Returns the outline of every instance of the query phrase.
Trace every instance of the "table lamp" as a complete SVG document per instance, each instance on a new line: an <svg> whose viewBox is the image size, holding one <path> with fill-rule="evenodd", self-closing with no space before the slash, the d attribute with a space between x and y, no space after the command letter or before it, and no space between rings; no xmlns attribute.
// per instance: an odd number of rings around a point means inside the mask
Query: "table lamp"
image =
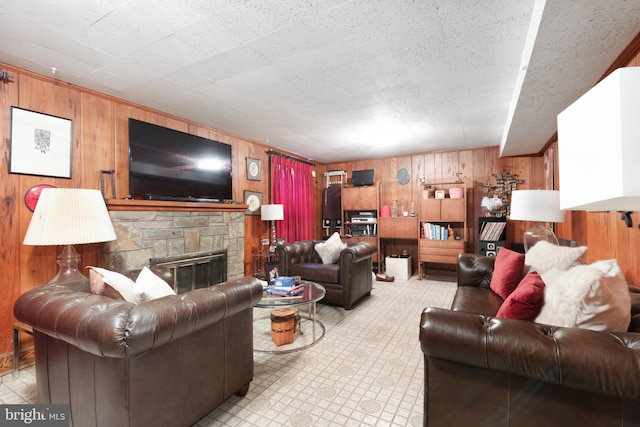
<svg viewBox="0 0 640 427"><path fill-rule="evenodd" d="M283 204L266 204L261 206L261 219L264 221L271 221L271 244L269 249L271 252L275 251L276 243L276 228L275 221L284 219L283 208Z"/></svg>
<svg viewBox="0 0 640 427"><path fill-rule="evenodd" d="M535 221L533 227L525 231L523 235L523 243L526 252L539 241L546 241L553 244L558 245L558 241L553 231L544 225L543 222L564 222L564 212L560 210L559 192L554 190L513 190L511 194L510 220Z"/></svg>
<svg viewBox="0 0 640 427"><path fill-rule="evenodd" d="M49 283L56 283L83 280L88 280L78 269L80 258L73 245L111 241L117 239L102 195L99 190L72 188L44 188L41 193L25 236L23 244L27 245L42 246L64 245L62 252L57 258L57 262L60 268L57 274Z"/></svg>

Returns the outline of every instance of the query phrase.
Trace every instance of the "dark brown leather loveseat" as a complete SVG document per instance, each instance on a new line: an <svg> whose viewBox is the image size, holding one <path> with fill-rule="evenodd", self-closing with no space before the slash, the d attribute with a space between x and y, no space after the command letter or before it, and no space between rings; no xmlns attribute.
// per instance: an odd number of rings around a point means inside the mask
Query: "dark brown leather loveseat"
<svg viewBox="0 0 640 427"><path fill-rule="evenodd" d="M594 427L613 426L640 426L640 312L640 293L631 285L632 318L628 333L607 333L578 328L560 328L528 321L494 318L503 300L489 288L495 258L462 253L458 259L458 286L451 310L427 307L421 315L420 340L423 353L425 373L424 426L569 426Z"/></svg>
<svg viewBox="0 0 640 427"><path fill-rule="evenodd" d="M73 427L105 426L174 427L192 425L234 394L245 395L253 376L253 306L261 299L263 288L257 279L246 277L241 279L136 304L91 294L88 281L45 286L33 289L20 296L14 306L16 319L33 327L34 334L38 403L69 403Z"/></svg>
<svg viewBox="0 0 640 427"><path fill-rule="evenodd" d="M368 242L348 243L348 247L341 251L339 259L336 264L323 264L322 260L314 248L315 244L321 241L307 240L276 246L276 253L282 274L286 276L299 276L303 279L321 284L326 290L326 297L319 302L340 306L348 310L352 309L354 304L363 297L370 295L373 285L372 257L377 253L377 247Z"/></svg>

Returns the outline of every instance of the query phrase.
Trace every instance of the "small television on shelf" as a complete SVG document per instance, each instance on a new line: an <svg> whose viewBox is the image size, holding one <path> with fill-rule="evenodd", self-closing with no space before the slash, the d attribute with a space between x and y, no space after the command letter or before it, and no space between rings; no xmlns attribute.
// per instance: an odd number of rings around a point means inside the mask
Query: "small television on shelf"
<svg viewBox="0 0 640 427"><path fill-rule="evenodd" d="M369 169L365 170L356 170L352 172L352 186L369 186L374 184L374 169Z"/></svg>
<svg viewBox="0 0 640 427"><path fill-rule="evenodd" d="M129 118L129 192L131 197L139 199L189 201L216 202L232 199L232 154L230 145L217 141Z"/></svg>

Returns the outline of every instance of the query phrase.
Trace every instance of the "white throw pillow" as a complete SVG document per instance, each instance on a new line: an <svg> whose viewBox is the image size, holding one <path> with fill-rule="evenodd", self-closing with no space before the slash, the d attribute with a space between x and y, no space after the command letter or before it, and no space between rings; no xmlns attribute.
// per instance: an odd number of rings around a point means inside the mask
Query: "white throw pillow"
<svg viewBox="0 0 640 427"><path fill-rule="evenodd" d="M334 232L330 238L323 242L315 244L315 251L319 254L324 264L332 264L338 261L340 254L343 249L347 247L347 244L342 242L339 233Z"/></svg>
<svg viewBox="0 0 640 427"><path fill-rule="evenodd" d="M136 302L139 302L151 300L163 297L169 295L176 295L176 294L172 287L148 268L144 267L139 274L135 283L135 294Z"/></svg>
<svg viewBox="0 0 640 427"><path fill-rule="evenodd" d="M541 275L545 285L544 304L540 313L536 318L536 322L565 327L579 327L598 331L621 332L627 331L630 321L631 303L627 283L618 265L616 260L606 260L587 265L576 266L567 271L553 270Z"/></svg>
<svg viewBox="0 0 640 427"><path fill-rule="evenodd" d="M135 287L135 283L129 278L119 273L97 267L87 266L90 270L98 275L90 273L90 283L92 293L107 296L114 297L104 285L107 284L121 296L125 301L136 302Z"/></svg>
<svg viewBox="0 0 640 427"><path fill-rule="evenodd" d="M568 247L558 246L544 241L540 241L530 248L525 255L525 263L524 274L536 271L541 275L548 271L555 269L564 271L569 269L574 266L581 264L581 259L587 248L586 246L576 247Z"/></svg>

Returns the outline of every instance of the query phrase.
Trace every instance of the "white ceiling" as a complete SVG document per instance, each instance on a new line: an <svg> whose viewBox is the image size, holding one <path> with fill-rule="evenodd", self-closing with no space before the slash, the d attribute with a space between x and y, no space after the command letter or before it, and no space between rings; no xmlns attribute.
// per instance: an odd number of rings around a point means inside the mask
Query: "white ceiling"
<svg viewBox="0 0 640 427"><path fill-rule="evenodd" d="M432 151L502 145L502 155L519 155L539 152L556 130L556 115L594 84L640 30L640 0L421 0L110 0L2 1L0 61L51 76L63 80L182 117L324 163L403 155Z"/></svg>

